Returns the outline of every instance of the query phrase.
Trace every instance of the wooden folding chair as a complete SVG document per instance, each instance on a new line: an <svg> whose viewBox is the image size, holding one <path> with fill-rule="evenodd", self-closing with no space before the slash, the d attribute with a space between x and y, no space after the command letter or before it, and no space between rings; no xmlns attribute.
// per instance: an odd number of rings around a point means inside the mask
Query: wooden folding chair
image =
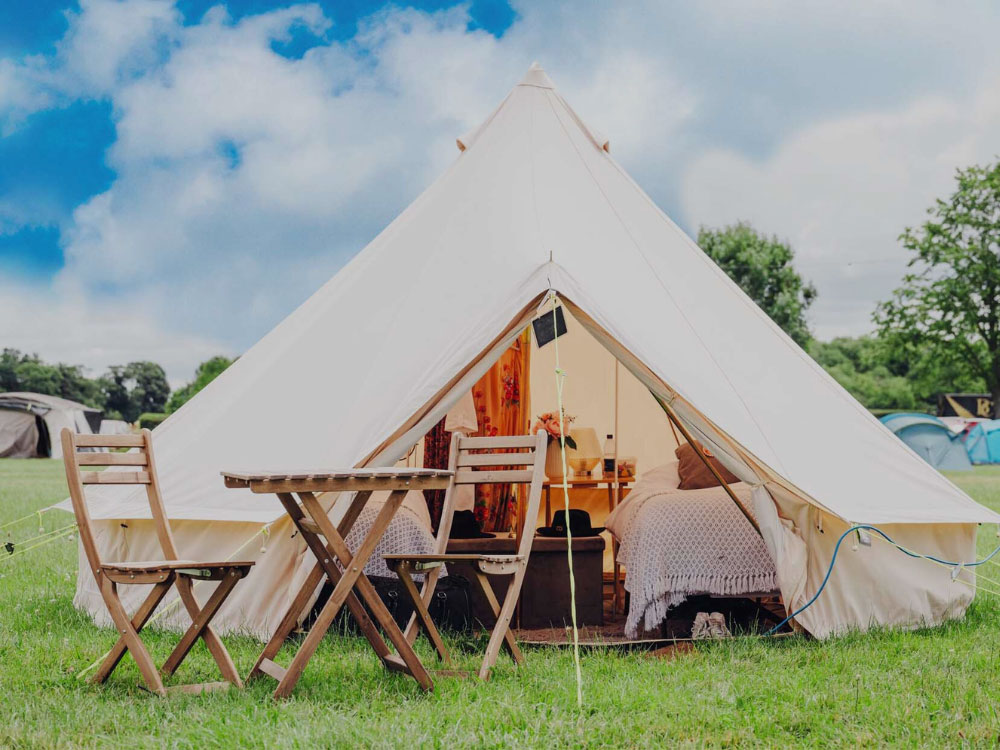
<svg viewBox="0 0 1000 750"><path fill-rule="evenodd" d="M498 657L500 648L504 645L517 665L524 664L524 658L516 643L510 624L518 600L534 537L534 525L538 515L542 492L547 436L541 432L536 436L469 437L456 433L452 435L449 464L454 476L446 491L434 554L397 554L384 556L387 566L398 575L414 606L414 614L404 634L411 643L416 639L418 624L423 627L443 662L450 663L450 657L437 629L430 617L427 606L432 599L442 564L449 562L469 562L475 567L477 583L497 618L478 675L482 679L487 679ZM455 488L461 484L514 483L529 484L525 529L520 538L516 555L446 554L454 512ZM509 580L502 605L497 601L489 576L507 576ZM424 582L419 592L412 576L424 572ZM509 449L519 449L519 452L501 452Z"/></svg>
<svg viewBox="0 0 1000 750"><path fill-rule="evenodd" d="M82 544L102 597L121 636L90 681L104 683L128 650L135 660L150 692L166 695L161 676L173 675L198 638L203 639L226 681L179 686L170 690L194 692L242 684L231 658L210 623L238 581L247 575L254 561L205 562L179 559L161 497L149 430L133 435L77 435L65 427L61 434L64 461L71 499ZM159 543L164 555L164 560L112 563L102 563L95 542L84 491L85 484L122 484L145 485ZM193 622L158 672L139 634L173 585ZM153 584L152 590L130 618L117 593L118 584ZM193 579L220 581L203 608L199 605L193 591ZM136 448L131 452L78 452L78 448ZM80 467L116 467L106 471L82 471Z"/></svg>

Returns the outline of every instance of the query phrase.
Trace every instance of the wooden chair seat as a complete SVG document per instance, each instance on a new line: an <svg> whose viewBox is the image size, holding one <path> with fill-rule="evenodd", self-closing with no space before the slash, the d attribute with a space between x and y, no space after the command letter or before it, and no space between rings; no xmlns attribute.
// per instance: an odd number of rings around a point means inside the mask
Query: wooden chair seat
<svg viewBox="0 0 1000 750"><path fill-rule="evenodd" d="M152 572L161 570L202 569L214 570L232 568L246 569L247 573L256 562L250 561L206 562L190 560L160 560L156 561L138 561L114 563L102 563L100 567L104 570L116 572Z"/></svg>
<svg viewBox="0 0 1000 750"><path fill-rule="evenodd" d="M254 564L254 561L214 562L202 562L190 560L162 560L160 561L142 561L111 563L102 563L99 568L103 574L115 583L126 584L137 584L158 583L172 578L195 578L203 580L222 580L228 575L235 576L238 581L247 575Z"/></svg>

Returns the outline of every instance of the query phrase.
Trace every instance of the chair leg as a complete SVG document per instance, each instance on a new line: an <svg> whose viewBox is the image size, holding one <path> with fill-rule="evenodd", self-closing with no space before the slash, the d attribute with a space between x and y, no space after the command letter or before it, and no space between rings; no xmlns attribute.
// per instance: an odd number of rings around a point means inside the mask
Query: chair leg
<svg viewBox="0 0 1000 750"><path fill-rule="evenodd" d="M447 664L451 663L450 656L437 628L431 618L423 597L421 593L417 588L411 576L410 566L405 563L398 563L394 569L405 590L409 596L414 607L414 615L423 627L436 650L441 661ZM407 638L408 643L414 642Z"/></svg>
<svg viewBox="0 0 1000 750"><path fill-rule="evenodd" d="M441 565L425 572L424 576L424 580L420 590L420 597L426 608L434 594L441 570ZM413 644L417 637L419 629L419 624L416 612L413 613L404 631L404 635L409 643Z"/></svg>
<svg viewBox="0 0 1000 750"><path fill-rule="evenodd" d="M151 656L139 637L138 633L173 582L172 577L155 585L154 589L137 611L137 621L142 623L138 628L128 616L117 594L117 586L102 575L100 583L101 592L110 614L121 636L118 643L112 650L91 681L102 682L108 677L120 660L126 648L137 664L149 690L164 697L167 693Z"/></svg>
<svg viewBox="0 0 1000 750"><path fill-rule="evenodd" d="M496 616L496 620L478 676L484 680L488 679L491 668L495 665L501 647L505 645L516 664L521 665L525 661L510 628L510 623L516 603L521 580L519 575L512 576L502 606L498 602L490 584L488 576L480 571L476 571L476 578L491 608Z"/></svg>
<svg viewBox="0 0 1000 750"><path fill-rule="evenodd" d="M169 676L174 673L199 637L204 640L225 679L238 687L243 686L230 656L219 638L210 627L211 621L241 578L235 569L228 569L203 609L199 609L194 596L190 579L182 578L177 583L181 596L192 619L192 623L174 649L160 670L162 674Z"/></svg>

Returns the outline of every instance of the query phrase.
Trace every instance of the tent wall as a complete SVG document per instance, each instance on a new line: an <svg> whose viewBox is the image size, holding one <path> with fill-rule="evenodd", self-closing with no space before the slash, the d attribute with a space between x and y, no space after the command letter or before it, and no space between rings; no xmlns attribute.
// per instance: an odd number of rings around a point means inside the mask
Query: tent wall
<svg viewBox="0 0 1000 750"><path fill-rule="evenodd" d="M82 434L93 434L95 422L99 426L101 412L74 401L51 395L28 392L0 392L0 411L30 411L41 418L43 425L35 425L41 433L43 453L36 448L31 451L30 456L46 455L53 458L61 458L62 452L59 437L61 430L65 427ZM6 403L8 409L3 408Z"/></svg>
<svg viewBox="0 0 1000 750"><path fill-rule="evenodd" d="M126 422L122 420L102 419L99 428L99 434L106 435L130 434L133 428Z"/></svg>
<svg viewBox="0 0 1000 750"><path fill-rule="evenodd" d="M36 422L36 416L29 412L4 409L0 409L0 457L7 458L29 458L38 456L38 448L39 434Z"/></svg>
<svg viewBox="0 0 1000 750"><path fill-rule="evenodd" d="M987 464L1000 463L1000 420L983 420L973 427L966 438L965 446L971 461L975 464Z"/></svg>
<svg viewBox="0 0 1000 750"><path fill-rule="evenodd" d="M877 626L919 627L962 617L975 594L975 575L967 568L959 576L961 580L951 580L952 569L924 560L911 558L872 534L871 547L858 544L854 533L843 541L831 576L822 594L796 621L817 638ZM777 485L755 491L755 509L776 568L785 606L790 612L804 605L820 586L831 562L837 540L850 526L841 519L805 503ZM882 524L878 526L902 546L946 560L972 560L976 558L976 524Z"/></svg>
<svg viewBox="0 0 1000 750"><path fill-rule="evenodd" d="M924 460L939 470L966 470L971 468L969 457L960 441L953 439L951 433L946 427L927 424L914 424L898 431L897 435Z"/></svg>

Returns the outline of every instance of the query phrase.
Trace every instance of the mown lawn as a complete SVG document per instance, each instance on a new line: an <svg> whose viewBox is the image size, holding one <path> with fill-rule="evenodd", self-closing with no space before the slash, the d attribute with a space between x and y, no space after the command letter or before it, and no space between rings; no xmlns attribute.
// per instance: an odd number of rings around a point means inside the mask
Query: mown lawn
<svg viewBox="0 0 1000 750"><path fill-rule="evenodd" d="M100 657L116 638L112 630L99 630L72 608L76 563L76 541L65 538L13 558L0 549L0 747L207 747L266 746L467 747L821 745L995 745L1000 739L1000 601L981 592L964 621L922 631L854 635L820 643L798 638L770 641L746 637L703 646L670 662L632 653L585 653L583 659L585 709L576 708L571 655L561 650L530 650L528 668L519 672L503 661L490 682L439 678L434 693L424 696L410 679L382 672L365 643L347 636L327 638L290 700L277 705L270 698L270 680L259 681L246 690L158 699L139 689L139 673L128 659L105 687L94 687L75 675ZM0 460L0 525L64 498L61 463L53 460ZM1000 509L1000 470L980 469L956 480L981 502ZM214 664L201 644L183 666L176 682L215 680ZM241 672L249 670L261 646L250 638L229 637L227 643ZM0 531L0 543L38 535L35 519ZM154 656L161 662L173 645L174 635L153 632ZM42 518L46 531L70 524L70 516L51 512ZM981 529L980 552L998 543L994 527ZM469 668L478 661L475 651L463 655Z"/></svg>

